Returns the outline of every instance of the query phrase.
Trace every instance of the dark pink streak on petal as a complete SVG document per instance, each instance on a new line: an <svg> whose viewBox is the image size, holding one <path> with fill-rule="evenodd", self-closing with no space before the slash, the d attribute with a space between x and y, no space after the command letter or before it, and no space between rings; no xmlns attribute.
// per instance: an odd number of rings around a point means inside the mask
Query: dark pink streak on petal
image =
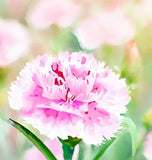
<svg viewBox="0 0 152 160"><path fill-rule="evenodd" d="M63 72L59 71L59 65L55 63L51 65L52 71L54 72L65 81L65 76L64 78Z"/></svg>

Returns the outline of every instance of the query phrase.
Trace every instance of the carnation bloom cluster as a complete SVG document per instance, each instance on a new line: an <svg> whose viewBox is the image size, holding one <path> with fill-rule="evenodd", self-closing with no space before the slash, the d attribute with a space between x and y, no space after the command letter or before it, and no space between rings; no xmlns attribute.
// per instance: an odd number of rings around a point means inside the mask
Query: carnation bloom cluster
<svg viewBox="0 0 152 160"><path fill-rule="evenodd" d="M52 139L58 136L63 139L65 139L69 136L81 138L88 144L99 144L103 142L104 138L109 139L120 129L123 118L122 114L126 113L126 105L129 101L128 90L124 79L119 79L119 75L117 75L103 63L96 61L92 55L88 55L81 52L74 52L70 54L67 52L60 52L57 58L50 55L39 56L34 60L27 64L24 69L20 73L20 75L14 83L12 83L9 95L10 106L14 109L19 110L20 116L29 123L39 130L42 134L47 136Z"/></svg>
<svg viewBox="0 0 152 160"><path fill-rule="evenodd" d="M152 160L152 155L151 157L152 149L152 132L149 132L147 136L147 137L144 148L144 152L143 152L145 157L146 157L147 160Z"/></svg>
<svg viewBox="0 0 152 160"><path fill-rule="evenodd" d="M26 30L20 23L15 20L8 20L0 19L0 66L3 66L8 65L8 64L13 62L17 59L18 59L24 52L25 54L29 47L29 42L28 38L29 38L28 32Z"/></svg>

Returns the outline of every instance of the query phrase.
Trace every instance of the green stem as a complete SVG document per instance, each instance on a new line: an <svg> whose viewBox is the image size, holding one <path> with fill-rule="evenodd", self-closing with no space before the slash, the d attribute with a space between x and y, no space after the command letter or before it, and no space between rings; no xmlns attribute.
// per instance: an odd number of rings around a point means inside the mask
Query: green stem
<svg viewBox="0 0 152 160"><path fill-rule="evenodd" d="M7 119L2 117L0 117L2 120L13 126L27 137L37 148L45 157L47 160L57 160L50 150L46 147L42 141L29 130L22 125L15 121L11 119Z"/></svg>
<svg viewBox="0 0 152 160"><path fill-rule="evenodd" d="M74 151L74 147L64 144L63 144L62 148L63 146L64 156L64 160L72 160L73 153Z"/></svg>
<svg viewBox="0 0 152 160"><path fill-rule="evenodd" d="M73 137L69 136L67 137L69 138L64 140L58 137L59 140L62 144L63 152L64 156L64 160L72 160L72 158L75 146L79 144L81 141L82 140L76 137Z"/></svg>

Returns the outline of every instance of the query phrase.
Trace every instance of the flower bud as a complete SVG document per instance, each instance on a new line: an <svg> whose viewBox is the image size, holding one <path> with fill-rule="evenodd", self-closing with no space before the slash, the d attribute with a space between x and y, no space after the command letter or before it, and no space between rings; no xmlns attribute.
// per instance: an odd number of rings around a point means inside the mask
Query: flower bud
<svg viewBox="0 0 152 160"><path fill-rule="evenodd" d="M139 52L136 41L133 39L132 39L129 41L128 42L126 46L126 55L125 56L126 60L127 60L132 63L133 63L138 59L140 55L139 56Z"/></svg>

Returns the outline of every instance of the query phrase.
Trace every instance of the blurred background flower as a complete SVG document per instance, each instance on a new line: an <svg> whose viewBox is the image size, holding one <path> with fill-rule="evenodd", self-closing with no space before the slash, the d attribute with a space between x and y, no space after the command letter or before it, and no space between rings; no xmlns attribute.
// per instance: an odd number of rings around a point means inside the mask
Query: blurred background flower
<svg viewBox="0 0 152 160"><path fill-rule="evenodd" d="M78 38L84 47L85 48L89 49L93 49L98 47L104 44L113 45L118 45L122 44L126 41L134 37L135 31L133 23L128 18L123 15L123 11L120 9L116 9L112 10L110 9L102 12L98 12L97 15L89 16L89 18L85 19L84 18L80 24L79 23L76 30L76 34Z"/></svg>
<svg viewBox="0 0 152 160"><path fill-rule="evenodd" d="M144 151L144 154L147 160L151 160L152 159L151 155L152 149L152 132L149 132L146 139Z"/></svg>
<svg viewBox="0 0 152 160"><path fill-rule="evenodd" d="M70 26L79 14L80 12L80 6L77 5L73 2L69 0L42 0L40 1L32 7L31 8L29 12L27 17L27 21L37 28L42 29L48 28L50 25L55 24L62 27L66 27Z"/></svg>
<svg viewBox="0 0 152 160"><path fill-rule="evenodd" d="M6 20L0 19L0 55L0 66L8 65L9 63L13 62L21 56L23 56L23 53L27 53L29 47L29 43L30 39L28 34L25 28L20 24L17 21L13 20Z"/></svg>

